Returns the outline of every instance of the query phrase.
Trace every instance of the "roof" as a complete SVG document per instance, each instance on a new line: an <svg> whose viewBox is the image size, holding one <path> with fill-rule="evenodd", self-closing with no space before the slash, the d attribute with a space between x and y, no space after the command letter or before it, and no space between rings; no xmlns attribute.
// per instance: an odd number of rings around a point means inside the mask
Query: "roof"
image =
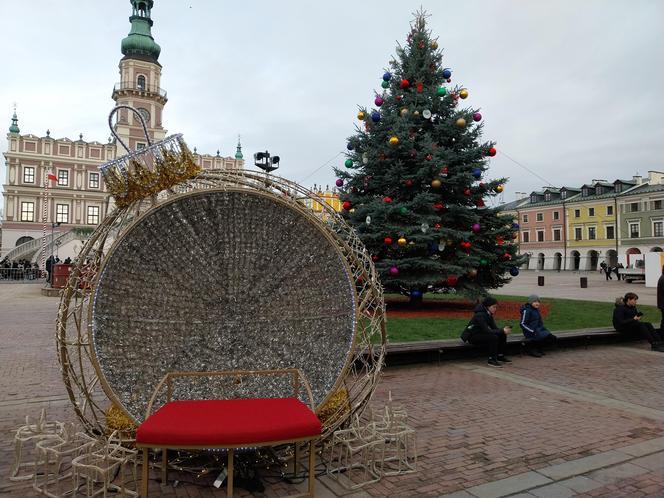
<svg viewBox="0 0 664 498"><path fill-rule="evenodd" d="M664 184L644 184L636 186L625 191L619 194L620 197L625 196L634 195L638 195L650 193L660 192L664 192Z"/></svg>
<svg viewBox="0 0 664 498"><path fill-rule="evenodd" d="M520 204L527 202L527 198L521 198L523 199L519 199L497 206L497 209L501 211L509 211L515 209L520 206Z"/></svg>

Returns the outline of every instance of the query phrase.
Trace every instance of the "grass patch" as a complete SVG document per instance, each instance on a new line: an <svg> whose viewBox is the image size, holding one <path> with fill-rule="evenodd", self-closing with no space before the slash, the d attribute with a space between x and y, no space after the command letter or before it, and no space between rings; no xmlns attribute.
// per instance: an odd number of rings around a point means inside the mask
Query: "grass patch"
<svg viewBox="0 0 664 498"><path fill-rule="evenodd" d="M564 299L542 298L550 307L549 313L544 320L546 326L554 333L558 330L569 330L599 327L612 327L612 315L615 304L590 301L583 301ZM466 319L450 318L388 318L387 323L388 338L390 342L407 342L459 338L461 332L473 315L470 312ZM652 322L656 325L660 318L660 311L654 306L645 306L637 306L644 314L644 320ZM522 335L517 318L497 321L497 326L512 325L514 334ZM498 300L526 302L528 297L495 295ZM463 299L456 296L448 296L435 295L424 297L428 300L456 300ZM397 299L396 295L385 296L389 300Z"/></svg>

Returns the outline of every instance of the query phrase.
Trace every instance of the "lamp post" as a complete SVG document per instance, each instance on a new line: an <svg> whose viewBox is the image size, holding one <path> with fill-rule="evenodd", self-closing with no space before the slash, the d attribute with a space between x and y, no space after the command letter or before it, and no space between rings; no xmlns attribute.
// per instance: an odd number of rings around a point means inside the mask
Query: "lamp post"
<svg viewBox="0 0 664 498"><path fill-rule="evenodd" d="M254 154L254 164L261 169L268 173L269 173L279 168L280 156L271 156L269 152L265 151L266 152L258 152Z"/></svg>
<svg viewBox="0 0 664 498"><path fill-rule="evenodd" d="M54 234L54 228L56 227L60 227L61 223L62 222L52 222L51 225L52 229L51 246L51 256L53 256Z"/></svg>

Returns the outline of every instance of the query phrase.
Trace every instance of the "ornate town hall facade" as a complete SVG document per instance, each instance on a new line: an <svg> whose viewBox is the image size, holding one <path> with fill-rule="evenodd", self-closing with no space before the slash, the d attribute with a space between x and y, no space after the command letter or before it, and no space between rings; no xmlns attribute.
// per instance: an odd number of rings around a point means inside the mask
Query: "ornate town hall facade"
<svg viewBox="0 0 664 498"><path fill-rule="evenodd" d="M45 215L46 224L47 254L52 253L54 245L66 244L76 238L80 239L103 220L109 208L109 197L97 166L127 152L115 139L104 143L96 141L85 141L82 134L76 139L63 138L54 139L47 130L45 137L21 133L15 111L8 134L8 149L4 155L7 173L4 185L4 203L0 260L8 256L12 259L24 258L39 262ZM117 105L126 105L136 108L144 118L151 141L162 140L166 134L163 124L163 111L168 100L166 91L161 88L162 67L158 61L161 49L151 34L153 0L130 0L132 9L130 34L122 40L121 49L123 56L119 64L120 82L113 86L112 98ZM122 109L116 114L115 132L133 150L144 148L147 144L139 118L126 109ZM222 157L217 150L217 155L195 154L196 161L205 169L242 169L244 162L239 141L234 157ZM48 197L44 199L44 184L48 181ZM16 248L31 241L31 247Z"/></svg>

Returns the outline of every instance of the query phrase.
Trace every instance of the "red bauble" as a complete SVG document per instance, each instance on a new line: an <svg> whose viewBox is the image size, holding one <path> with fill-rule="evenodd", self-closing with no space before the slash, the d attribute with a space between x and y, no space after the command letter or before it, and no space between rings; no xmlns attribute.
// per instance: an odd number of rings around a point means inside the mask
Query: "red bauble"
<svg viewBox="0 0 664 498"><path fill-rule="evenodd" d="M383 199L384 202L387 203L391 203L393 199L391 197L387 196L386 195Z"/></svg>
<svg viewBox="0 0 664 498"><path fill-rule="evenodd" d="M375 262L376 262L380 259L379 256L376 255L372 255L372 261Z"/></svg>
<svg viewBox="0 0 664 498"><path fill-rule="evenodd" d="M476 207L479 208L484 208L486 206L483 200L482 199L478 199L476 202Z"/></svg>
<svg viewBox="0 0 664 498"><path fill-rule="evenodd" d="M344 201L342 205L343 209L346 210L350 210L351 208L351 202L349 201Z"/></svg>
<svg viewBox="0 0 664 498"><path fill-rule="evenodd" d="M424 41L420 41L418 44L418 48L420 49L424 49L425 48L425 44Z"/></svg>
<svg viewBox="0 0 664 498"><path fill-rule="evenodd" d="M423 83L418 81L416 83L416 89L417 93L422 93L423 89Z"/></svg>
<svg viewBox="0 0 664 498"><path fill-rule="evenodd" d="M370 126L368 121L365 121L364 125L365 127L365 131L367 131L367 133L370 129Z"/></svg>
<svg viewBox="0 0 664 498"><path fill-rule="evenodd" d="M417 157L417 150L413 149L410 152L410 157L414 159Z"/></svg>
<svg viewBox="0 0 664 498"><path fill-rule="evenodd" d="M502 236L498 236L497 238L496 236L496 244L499 245L503 245L504 243L504 238Z"/></svg>
<svg viewBox="0 0 664 498"><path fill-rule="evenodd" d="M451 83L452 79L450 78L448 78L447 81L449 83Z"/></svg>
<svg viewBox="0 0 664 498"><path fill-rule="evenodd" d="M402 79L400 83L400 87L403 89L407 89L410 85L410 84L409 80L405 79Z"/></svg>
<svg viewBox="0 0 664 498"><path fill-rule="evenodd" d="M430 154L427 154L425 157L425 158L427 161L431 161L433 158L434 157Z"/></svg>
<svg viewBox="0 0 664 498"><path fill-rule="evenodd" d="M379 161L384 161L386 157L384 153L380 153L378 157Z"/></svg>
<svg viewBox="0 0 664 498"><path fill-rule="evenodd" d="M390 245L391 245L393 241L391 237L385 237L384 240L384 244L389 246Z"/></svg>
<svg viewBox="0 0 664 498"><path fill-rule="evenodd" d="M435 230L440 230L442 227L442 225L438 223L437 222L434 226Z"/></svg>
<svg viewBox="0 0 664 498"><path fill-rule="evenodd" d="M440 175L444 177L447 177L449 172L449 168L446 166L444 166L440 171Z"/></svg>
<svg viewBox="0 0 664 498"><path fill-rule="evenodd" d="M401 101L403 97L401 95L397 95L396 97L395 95L395 99L398 103L399 102Z"/></svg>
<svg viewBox="0 0 664 498"><path fill-rule="evenodd" d="M445 208L444 204L440 203L436 203L432 205L435 210L441 210Z"/></svg>
<svg viewBox="0 0 664 498"><path fill-rule="evenodd" d="M411 179L406 179L404 183L406 187L413 187L414 183L415 182Z"/></svg>
<svg viewBox="0 0 664 498"><path fill-rule="evenodd" d="M492 147L491 147L488 152L488 154L490 157L494 157L495 156L497 152L496 148Z"/></svg>
<svg viewBox="0 0 664 498"><path fill-rule="evenodd" d="M464 195L466 196L470 196L472 192L471 191L470 189L465 189L464 191Z"/></svg>
<svg viewBox="0 0 664 498"><path fill-rule="evenodd" d="M447 285L453 287L454 285L455 287L458 282L458 277L455 275L449 275L446 280Z"/></svg>
<svg viewBox="0 0 664 498"><path fill-rule="evenodd" d="M353 187L355 186L351 187L351 192L353 193L357 193L358 191L357 187Z"/></svg>
<svg viewBox="0 0 664 498"><path fill-rule="evenodd" d="M505 260L511 260L512 258L512 256L507 252L505 252L502 257Z"/></svg>

